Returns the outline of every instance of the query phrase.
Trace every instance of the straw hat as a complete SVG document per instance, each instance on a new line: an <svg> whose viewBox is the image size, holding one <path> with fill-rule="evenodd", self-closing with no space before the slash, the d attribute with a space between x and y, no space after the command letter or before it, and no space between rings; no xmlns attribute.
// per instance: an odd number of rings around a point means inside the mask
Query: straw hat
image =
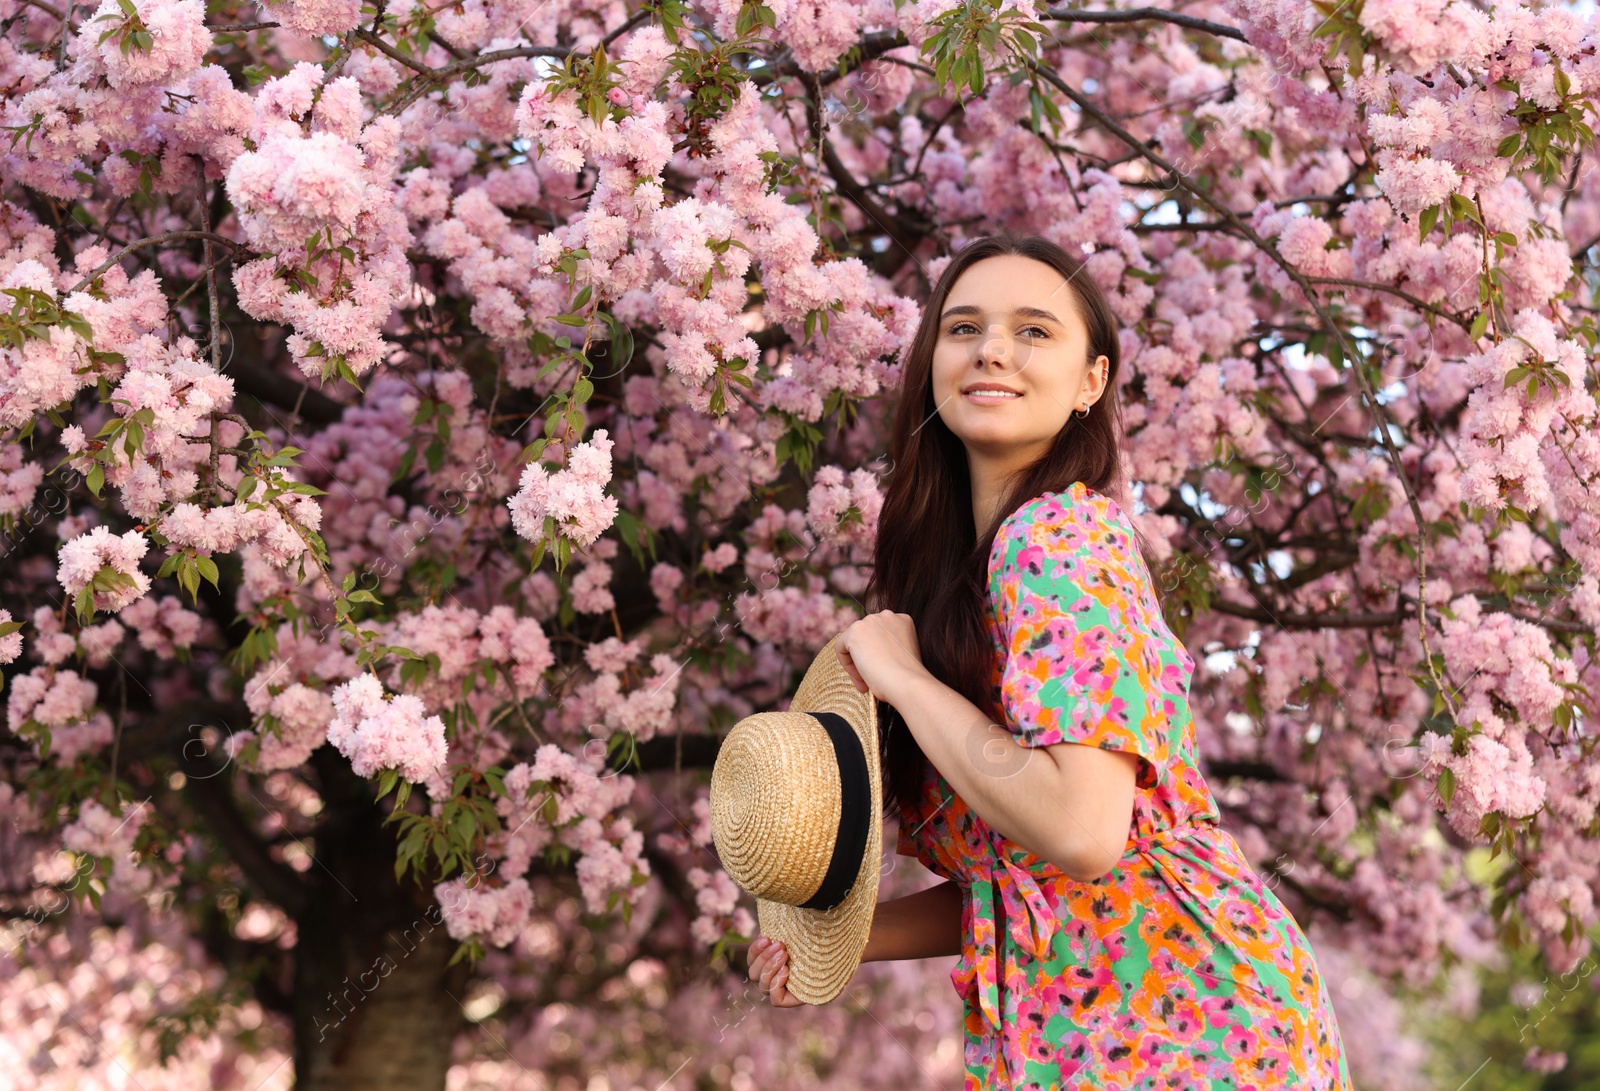
<svg viewBox="0 0 1600 1091"><path fill-rule="evenodd" d="M786 945L789 958L788 992L807 1004L823 1004L837 997L855 973L870 930L878 889L882 812L876 698L859 692L838 659L836 635L822 648L807 671L787 711L757 713L737 722L722 744L711 776L710 803L712 837L724 869L743 890L755 896L761 933Z"/></svg>

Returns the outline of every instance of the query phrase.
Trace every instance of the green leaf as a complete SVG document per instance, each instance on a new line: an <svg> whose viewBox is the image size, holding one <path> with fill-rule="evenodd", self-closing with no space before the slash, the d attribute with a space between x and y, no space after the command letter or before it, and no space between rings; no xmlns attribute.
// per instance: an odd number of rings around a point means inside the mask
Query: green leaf
<svg viewBox="0 0 1600 1091"><path fill-rule="evenodd" d="M1434 230L1440 215L1441 207L1436 204L1423 210L1420 217L1420 239L1425 239Z"/></svg>
<svg viewBox="0 0 1600 1091"><path fill-rule="evenodd" d="M89 471L86 482L88 487L95 497L100 497L104 481L104 469L102 463L96 462Z"/></svg>
<svg viewBox="0 0 1600 1091"><path fill-rule="evenodd" d="M1441 770L1438 779L1438 791L1443 802L1448 807L1453 797L1456 786L1455 776L1452 770L1447 767Z"/></svg>
<svg viewBox="0 0 1600 1091"><path fill-rule="evenodd" d="M416 446L408 446L400 463L391 479L392 485L408 478L411 474L417 451Z"/></svg>
<svg viewBox="0 0 1600 1091"><path fill-rule="evenodd" d="M213 559L208 556L198 556L196 562L199 572L214 588L218 588L219 572L218 567Z"/></svg>
<svg viewBox="0 0 1600 1091"><path fill-rule="evenodd" d="M1489 318L1489 310L1484 310L1479 312L1472 322L1469 332L1469 337L1475 341L1481 338L1486 330Z"/></svg>
<svg viewBox="0 0 1600 1091"><path fill-rule="evenodd" d="M1514 157L1521 146L1523 135L1520 131L1509 135L1502 140L1497 147L1496 152L1497 157Z"/></svg>
<svg viewBox="0 0 1600 1091"><path fill-rule="evenodd" d="M71 330L85 341L92 341L93 337L92 327L87 319L82 315L72 311L63 311L62 316L63 323Z"/></svg>
<svg viewBox="0 0 1600 1091"><path fill-rule="evenodd" d="M197 603L200 578L199 569L192 558L186 555L180 564L177 575L180 587L189 592L192 601Z"/></svg>

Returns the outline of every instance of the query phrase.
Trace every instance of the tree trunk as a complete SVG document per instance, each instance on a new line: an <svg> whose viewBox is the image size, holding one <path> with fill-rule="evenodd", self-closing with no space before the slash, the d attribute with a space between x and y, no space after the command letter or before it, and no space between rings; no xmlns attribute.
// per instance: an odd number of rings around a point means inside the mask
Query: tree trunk
<svg viewBox="0 0 1600 1091"><path fill-rule="evenodd" d="M297 920L294 1013L296 1087L298 1091L444 1091L453 1040L466 1023L461 1004L471 971L465 960L447 967L458 945L447 933L436 901L408 877L403 885L394 879L395 838L372 801L369 786L325 748L313 758L323 781L327 817L313 850L315 861L304 877L314 885L310 904Z"/></svg>

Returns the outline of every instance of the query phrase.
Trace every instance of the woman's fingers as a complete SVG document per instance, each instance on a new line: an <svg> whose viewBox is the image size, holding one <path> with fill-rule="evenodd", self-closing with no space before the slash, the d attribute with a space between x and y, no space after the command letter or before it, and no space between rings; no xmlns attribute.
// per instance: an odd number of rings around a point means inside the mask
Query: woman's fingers
<svg viewBox="0 0 1600 1091"><path fill-rule="evenodd" d="M789 971L786 954L782 958L775 954L763 977L763 988L767 995L768 1001L775 1007L795 1006L801 1002L787 993L786 987Z"/></svg>
<svg viewBox="0 0 1600 1091"><path fill-rule="evenodd" d="M757 983L771 1004L776 1007L793 1007L804 1003L788 993L786 987L789 969L786 950L781 942L771 940L767 937L760 937L751 945L749 961L748 976Z"/></svg>
<svg viewBox="0 0 1600 1091"><path fill-rule="evenodd" d="M765 937L759 937L752 943L748 953L748 976L753 981L757 981L775 953L773 942Z"/></svg>
<svg viewBox="0 0 1600 1091"><path fill-rule="evenodd" d="M836 647L836 654L840 664L850 677L859 692L866 693L869 688L857 669L848 646L849 635L847 629L845 638Z"/></svg>
<svg viewBox="0 0 1600 1091"><path fill-rule="evenodd" d="M804 1003L787 992L786 985L788 977L788 968L785 964L774 976L774 984L769 994L769 1002L776 1007L791 1007L797 1006Z"/></svg>
<svg viewBox="0 0 1600 1091"><path fill-rule="evenodd" d="M763 990L770 996L775 978L780 971L787 972L787 955L781 945L775 945L775 951L769 959L760 976L760 984Z"/></svg>

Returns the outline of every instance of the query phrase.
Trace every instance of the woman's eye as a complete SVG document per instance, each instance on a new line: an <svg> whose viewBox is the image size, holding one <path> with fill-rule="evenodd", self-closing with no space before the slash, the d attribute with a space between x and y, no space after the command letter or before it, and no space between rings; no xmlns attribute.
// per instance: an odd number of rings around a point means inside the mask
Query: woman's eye
<svg viewBox="0 0 1600 1091"><path fill-rule="evenodd" d="M948 333L953 336L959 335L965 330L977 330L971 322L957 322L950 327ZM1038 337L1049 337L1048 332L1041 327L1033 325L1022 328L1018 333L1028 333L1028 331L1035 331L1029 336Z"/></svg>

